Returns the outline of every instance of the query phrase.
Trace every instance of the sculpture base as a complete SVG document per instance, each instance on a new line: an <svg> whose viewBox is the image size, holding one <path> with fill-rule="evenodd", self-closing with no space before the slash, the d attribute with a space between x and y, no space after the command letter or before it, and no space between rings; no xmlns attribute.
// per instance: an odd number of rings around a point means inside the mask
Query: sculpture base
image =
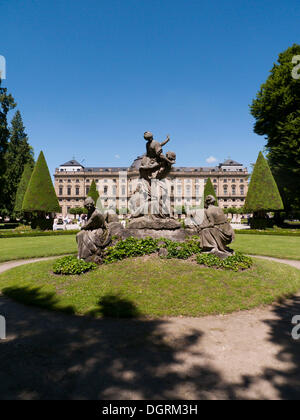
<svg viewBox="0 0 300 420"><path fill-rule="evenodd" d="M150 216L142 216L140 217L131 219L127 227L128 229L132 229L147 230L147 229L154 230L174 230L179 229L182 227L180 223L174 219L172 218L162 218Z"/></svg>
<svg viewBox="0 0 300 420"><path fill-rule="evenodd" d="M120 240L123 240L129 237L132 237L140 239L148 237L151 237L155 239L164 238L169 239L174 241L183 242L188 238L194 235L198 235L196 229L184 229L180 226L172 229L167 229L165 224L163 229L158 229L157 226L153 229L149 228L135 228L134 225L129 224L128 228L124 228L120 223L110 223L109 226L112 237L116 237Z"/></svg>

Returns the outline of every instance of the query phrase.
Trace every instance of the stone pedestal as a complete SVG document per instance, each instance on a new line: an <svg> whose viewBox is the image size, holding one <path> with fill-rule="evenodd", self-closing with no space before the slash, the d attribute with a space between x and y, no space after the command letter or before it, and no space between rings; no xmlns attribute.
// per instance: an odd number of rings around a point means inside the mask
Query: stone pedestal
<svg viewBox="0 0 300 420"><path fill-rule="evenodd" d="M175 226L177 227L172 229L142 228L137 228L135 224L131 225L130 224L125 228L119 223L110 223L109 227L112 237L118 237L116 238L123 240L129 237L132 237L140 239L148 237L151 237L155 239L164 238L179 242L184 242L188 238L194 235L198 235L196 229L186 229L182 228L180 224Z"/></svg>

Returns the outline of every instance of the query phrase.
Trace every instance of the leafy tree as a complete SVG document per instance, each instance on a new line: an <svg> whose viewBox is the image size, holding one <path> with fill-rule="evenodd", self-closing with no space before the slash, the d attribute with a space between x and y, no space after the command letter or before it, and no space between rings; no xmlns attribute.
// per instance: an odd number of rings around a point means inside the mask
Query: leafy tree
<svg viewBox="0 0 300 420"><path fill-rule="evenodd" d="M300 55L300 44L295 44L279 55L278 62L274 64L267 81L263 84L252 104L251 109L251 113L256 120L254 130L256 134L265 136L267 141L266 145L266 149L268 153L267 157L281 193L287 210L294 208L300 207L300 79L292 78L292 72L295 66L292 61L294 56Z"/></svg>
<svg viewBox="0 0 300 420"><path fill-rule="evenodd" d="M261 152L260 152L252 174L247 196L244 207L245 211L254 213L254 217L265 218L266 212L271 211L281 210L284 208L282 200L277 186L267 161Z"/></svg>
<svg viewBox="0 0 300 420"><path fill-rule="evenodd" d="M93 180L91 186L89 190L88 197L94 198L93 199L95 203L96 204L99 197L99 193L96 186L95 180Z"/></svg>
<svg viewBox="0 0 300 420"><path fill-rule="evenodd" d="M4 177L4 192L6 209L8 214L11 215L13 211L15 203L17 189L26 163L29 163L32 167L34 163L33 154L33 149L29 144L27 135L26 135L20 111L17 111L12 119L10 133L10 139L5 157L6 165L6 171Z"/></svg>
<svg viewBox="0 0 300 420"><path fill-rule="evenodd" d="M204 203L207 196L210 195L214 196L216 200L215 204L217 207L218 203L218 202L215 190L212 182L210 178L209 177L205 185L204 190L203 199L203 203Z"/></svg>
<svg viewBox="0 0 300 420"><path fill-rule="evenodd" d="M16 106L13 97L9 94L7 94L7 89L2 87L1 86L1 77L0 80L0 212L4 215L4 208L5 200L3 187L5 184L3 181L3 176L6 170L5 159L5 155L8 147L9 131L7 123L7 116L8 112Z"/></svg>
<svg viewBox="0 0 300 420"><path fill-rule="evenodd" d="M71 208L69 212L69 213L74 215L74 220L76 215L86 214L88 213L87 209L79 207L75 207L77 208Z"/></svg>
<svg viewBox="0 0 300 420"><path fill-rule="evenodd" d="M24 213L23 214L22 208L24 197L31 177L33 170L33 164L31 163L27 163L24 168L24 170L20 181L18 187L16 195L16 197L14 209L14 213L16 217L22 217Z"/></svg>
<svg viewBox="0 0 300 420"><path fill-rule="evenodd" d="M61 209L54 189L49 171L43 152L41 151L35 166L26 191L22 207L22 211L34 214L38 216L33 227L38 226L42 228L46 227L50 227L51 223L44 223L46 214L57 212L60 212Z"/></svg>

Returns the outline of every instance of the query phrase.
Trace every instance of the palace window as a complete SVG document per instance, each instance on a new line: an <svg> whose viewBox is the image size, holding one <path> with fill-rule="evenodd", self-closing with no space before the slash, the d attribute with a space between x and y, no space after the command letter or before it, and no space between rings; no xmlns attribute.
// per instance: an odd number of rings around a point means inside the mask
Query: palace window
<svg viewBox="0 0 300 420"><path fill-rule="evenodd" d="M76 187L76 195L78 196L79 195L79 191L80 191L79 187Z"/></svg>
<svg viewBox="0 0 300 420"><path fill-rule="evenodd" d="M62 196L63 194L63 187L59 187L59 195Z"/></svg>
<svg viewBox="0 0 300 420"><path fill-rule="evenodd" d="M67 187L67 195L70 196L71 194L71 187Z"/></svg>

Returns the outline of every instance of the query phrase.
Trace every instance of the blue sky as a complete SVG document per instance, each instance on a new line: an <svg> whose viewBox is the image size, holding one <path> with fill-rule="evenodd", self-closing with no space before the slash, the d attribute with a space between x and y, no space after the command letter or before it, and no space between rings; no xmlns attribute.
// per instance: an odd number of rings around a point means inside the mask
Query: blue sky
<svg viewBox="0 0 300 420"><path fill-rule="evenodd" d="M197 166L208 165L206 159L212 156L221 161L229 156L248 165L256 160L258 152L264 148L264 139L253 133L253 120L249 112L249 105L267 76L279 53L294 43L299 43L300 0L236 0L232 1L170 0L26 0L1 0L0 52L7 60L7 78L3 83L15 97L36 155L43 149L52 174L56 166L74 157L88 166L128 166L137 155L144 153L143 131L151 130L158 140L163 140L166 134L170 134L171 142L166 148L177 152L177 166Z"/></svg>

